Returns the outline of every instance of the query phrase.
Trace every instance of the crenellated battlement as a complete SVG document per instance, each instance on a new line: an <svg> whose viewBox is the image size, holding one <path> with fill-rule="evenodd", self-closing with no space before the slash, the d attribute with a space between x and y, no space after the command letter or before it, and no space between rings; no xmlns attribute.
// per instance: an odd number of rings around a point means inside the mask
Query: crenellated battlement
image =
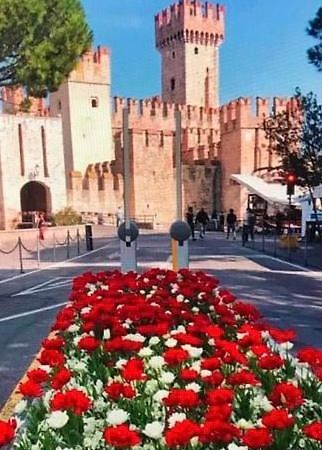
<svg viewBox="0 0 322 450"><path fill-rule="evenodd" d="M220 122L221 132L233 131L233 130L241 128L258 128L262 123L264 118L267 117L272 113L277 113L283 111L296 111L297 107L296 101L294 98L280 97L274 97L274 99L257 97L254 101L251 97L241 97L224 105L220 109Z"/></svg>
<svg viewBox="0 0 322 450"><path fill-rule="evenodd" d="M204 45L217 46L221 44L224 38L224 7L218 4L214 4L197 0L181 0L177 3L175 3L155 16L156 47L160 50L164 47L175 45L176 41L182 41Z"/></svg>
<svg viewBox="0 0 322 450"><path fill-rule="evenodd" d="M183 127L206 129L219 129L219 108L210 108L187 105L176 105L172 103L163 102L158 99L154 100L138 100L130 98L127 99L114 96L113 128L122 128L122 121L123 109L127 106L129 113L129 128L140 129L145 131L149 130L175 131L175 113L177 110L181 111L182 123Z"/></svg>
<svg viewBox="0 0 322 450"><path fill-rule="evenodd" d="M72 72L69 77L69 81L74 82L90 82L95 83L110 84L110 50L106 47L101 47L99 46L95 49L90 49L80 57L79 61L76 67Z"/></svg>
<svg viewBox="0 0 322 450"><path fill-rule="evenodd" d="M22 111L22 104L27 98L25 89L22 87L10 87L6 86L1 88L1 98L3 102L3 112L9 114L19 114L26 113ZM34 116L49 116L49 110L47 106L44 98L39 98L29 97L30 107L28 113Z"/></svg>

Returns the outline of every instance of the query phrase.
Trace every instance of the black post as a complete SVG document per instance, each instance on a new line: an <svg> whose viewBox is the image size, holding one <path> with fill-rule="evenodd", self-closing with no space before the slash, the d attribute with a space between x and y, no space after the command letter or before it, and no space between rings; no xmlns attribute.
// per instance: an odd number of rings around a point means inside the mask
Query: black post
<svg viewBox="0 0 322 450"><path fill-rule="evenodd" d="M24 272L23 265L22 248L22 244L20 236L18 239L19 261L20 263L20 273L23 274Z"/></svg>
<svg viewBox="0 0 322 450"><path fill-rule="evenodd" d="M71 258L70 257L70 233L68 229L67 234L67 259Z"/></svg>
<svg viewBox="0 0 322 450"><path fill-rule="evenodd" d="M77 255L80 255L80 238L79 229L77 229Z"/></svg>
<svg viewBox="0 0 322 450"><path fill-rule="evenodd" d="M93 242L92 231L92 227L90 224L86 224L88 225L85 225L85 231L86 241L86 245L87 251L92 251L93 249Z"/></svg>

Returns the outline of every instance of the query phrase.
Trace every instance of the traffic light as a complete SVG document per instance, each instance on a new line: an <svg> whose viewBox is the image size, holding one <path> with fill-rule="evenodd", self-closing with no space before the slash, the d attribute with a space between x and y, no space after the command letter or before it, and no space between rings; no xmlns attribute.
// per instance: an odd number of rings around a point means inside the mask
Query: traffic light
<svg viewBox="0 0 322 450"><path fill-rule="evenodd" d="M286 175L287 189L287 195L289 196L294 195L295 189L295 185L297 181L297 178L295 174L290 173Z"/></svg>

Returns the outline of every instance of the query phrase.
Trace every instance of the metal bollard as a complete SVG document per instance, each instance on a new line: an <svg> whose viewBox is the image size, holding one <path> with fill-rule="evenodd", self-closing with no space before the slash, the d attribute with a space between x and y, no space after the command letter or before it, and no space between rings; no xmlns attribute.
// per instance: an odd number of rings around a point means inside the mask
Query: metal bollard
<svg viewBox="0 0 322 450"><path fill-rule="evenodd" d="M92 231L92 227L90 224L86 224L85 227L86 245L86 247L88 251L92 251L93 249L93 242Z"/></svg>
<svg viewBox="0 0 322 450"><path fill-rule="evenodd" d="M67 249L66 247L67 253L67 259L71 258L70 257L70 233L68 229L67 234Z"/></svg>
<svg viewBox="0 0 322 450"><path fill-rule="evenodd" d="M19 261L20 263L20 273L23 274L24 272L23 265L22 248L22 244L20 236L18 239Z"/></svg>
<svg viewBox="0 0 322 450"><path fill-rule="evenodd" d="M77 235L76 233L77 239L77 254L79 257L80 253L80 238L79 229L77 229Z"/></svg>

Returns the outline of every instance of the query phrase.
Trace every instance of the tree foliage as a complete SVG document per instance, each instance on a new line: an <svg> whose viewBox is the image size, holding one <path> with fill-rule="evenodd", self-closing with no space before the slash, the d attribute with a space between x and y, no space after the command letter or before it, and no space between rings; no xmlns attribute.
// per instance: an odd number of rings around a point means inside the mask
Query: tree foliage
<svg viewBox="0 0 322 450"><path fill-rule="evenodd" d="M73 69L79 57L91 46L92 34L87 24L84 11L79 0L0 0L0 85L14 86L20 85L25 87L28 94L37 97L44 97L50 92L56 91Z"/></svg>
<svg viewBox="0 0 322 450"><path fill-rule="evenodd" d="M314 19L310 21L307 29L307 33L318 41L316 45L312 47L308 50L308 56L309 62L316 66L319 71L322 71L322 7L318 10Z"/></svg>

